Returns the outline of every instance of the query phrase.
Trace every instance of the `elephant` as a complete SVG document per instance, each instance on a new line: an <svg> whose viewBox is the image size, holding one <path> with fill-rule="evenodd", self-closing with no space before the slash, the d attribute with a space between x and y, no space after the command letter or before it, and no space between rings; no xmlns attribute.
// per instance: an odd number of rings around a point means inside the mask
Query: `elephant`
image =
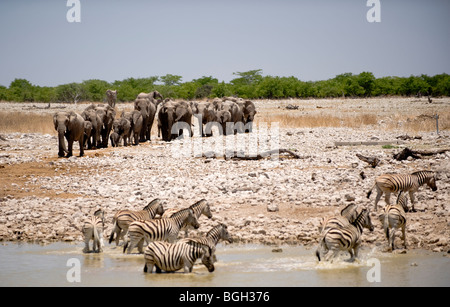
<svg viewBox="0 0 450 307"><path fill-rule="evenodd" d="M159 104L163 100L163 96L157 91L154 91L147 94L148 93L140 93L137 97L137 99L148 99L155 103L155 105Z"/></svg>
<svg viewBox="0 0 450 307"><path fill-rule="evenodd" d="M255 105L252 101L248 100L241 100L237 102L243 113L244 132L252 132L253 121L256 114L256 109Z"/></svg>
<svg viewBox="0 0 450 307"><path fill-rule="evenodd" d="M86 108L85 111L93 109L99 116L102 122L101 133L100 132L101 137L101 141L97 145L98 147L107 148L108 146L109 135L111 131L114 119L115 119L116 113L115 109L108 105L100 105L94 106L96 105L92 104Z"/></svg>
<svg viewBox="0 0 450 307"><path fill-rule="evenodd" d="M106 92L107 100L108 105L112 107L113 108L115 108L115 106L117 98L117 90L112 90L108 89Z"/></svg>
<svg viewBox="0 0 450 307"><path fill-rule="evenodd" d="M215 112L211 103L209 102L191 102L190 104L192 111L194 117L197 117L199 126L199 135L204 136L210 136L213 134L205 134L204 130L203 125L207 125L210 121L211 122L215 121L216 115L215 117Z"/></svg>
<svg viewBox="0 0 450 307"><path fill-rule="evenodd" d="M85 144L87 140L88 149L96 149L98 146L100 142L100 135L103 124L102 120L95 110L96 109L87 109L82 112L81 115L84 119L85 121L89 121L92 125L92 129L90 137L89 137L85 140Z"/></svg>
<svg viewBox="0 0 450 307"><path fill-rule="evenodd" d="M67 153L66 157L71 157L73 154L73 145L74 141L78 141L80 149L80 157L84 156L84 125L85 121L81 115L72 111L70 112L59 112L55 113L53 117L53 121L55 129L58 133L58 140L59 146L58 157L64 157L64 153ZM68 142L68 149L66 146L64 137Z"/></svg>
<svg viewBox="0 0 450 307"><path fill-rule="evenodd" d="M184 101L176 102L169 100L163 103L158 113L158 136L162 133L162 139L165 141L171 141L174 137L174 135L182 135L179 131L184 128L188 128L190 137L192 137L192 110L189 104ZM178 130L175 134L174 130Z"/></svg>
<svg viewBox="0 0 450 307"><path fill-rule="evenodd" d="M151 141L151 131L157 110L158 104L162 101L163 97L158 91L154 91L149 93L140 93L137 97L135 101L135 110L139 110L143 117L143 129L141 130L140 141L143 142L147 141Z"/></svg>
<svg viewBox="0 0 450 307"><path fill-rule="evenodd" d="M243 111L236 102L234 102L230 100L226 100L218 104L218 110L228 111L231 115L231 119L227 122L225 131L224 132L225 135L231 134L242 133L244 132L244 116Z"/></svg>
<svg viewBox="0 0 450 307"><path fill-rule="evenodd" d="M92 132L92 123L90 121L86 121L85 119L84 124L84 134L83 143L83 147L85 147L86 143L87 140L91 138L90 137Z"/></svg>
<svg viewBox="0 0 450 307"><path fill-rule="evenodd" d="M110 135L111 146L114 147L118 147L120 139L120 135L117 133L113 131Z"/></svg>
<svg viewBox="0 0 450 307"><path fill-rule="evenodd" d="M116 119L114 120L113 125L113 133L110 138L111 139L111 143L113 147L117 147L122 139L123 139L124 143L124 146L127 146L129 142L130 132L131 128L131 124L129 120L124 117L120 117L122 118Z"/></svg>
<svg viewBox="0 0 450 307"><path fill-rule="evenodd" d="M125 118L130 122L129 139L131 143L131 134L133 134L133 142L134 146L139 144L140 135L143 125L143 118L141 112L137 110L133 110L132 112L122 112L121 117Z"/></svg>

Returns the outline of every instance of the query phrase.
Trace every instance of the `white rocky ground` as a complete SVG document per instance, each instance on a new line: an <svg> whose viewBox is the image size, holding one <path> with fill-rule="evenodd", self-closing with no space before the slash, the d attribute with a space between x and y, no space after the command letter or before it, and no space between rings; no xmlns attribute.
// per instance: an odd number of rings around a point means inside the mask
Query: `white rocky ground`
<svg viewBox="0 0 450 307"><path fill-rule="evenodd" d="M85 217L99 207L105 209L107 221L105 235L109 236L112 227L111 218L117 210L126 208L139 210L154 198L164 199L166 208L189 206L203 198L207 199L213 211L213 217L210 221L204 216L200 218L201 229L190 232L195 235L206 232L218 221L226 223L236 242L259 242L273 244L281 243L315 245L319 237L318 227L322 218L335 214L346 205L352 202L371 209L375 231L363 233L365 244L384 247L386 243L378 217L381 209L373 213L375 190L370 199L366 199L366 193L373 183L376 176L387 172L408 173L421 169L439 170L438 192L422 187L416 195L418 213L408 213L407 236L409 248L424 248L448 252L450 232L450 151L424 159L396 162L391 156L405 147L433 149L450 147L450 131L432 132L419 132L422 139L406 141L386 150L381 145L335 146L335 142L382 141L395 141L399 133L372 126L357 129L345 128L268 128L255 126L253 133L234 136L188 139L167 143L157 140L135 146L89 150L84 157L57 158L57 136L34 133L1 133L0 146L0 240L23 240L40 242L59 241L82 241L80 229ZM201 153L224 153L226 148L234 151L242 149L248 154L278 148L293 150L303 158L293 159L287 155L254 161L235 160L218 157L202 157ZM374 168L355 157L357 153L367 156L375 156L382 160L382 164ZM80 152L75 144L74 156Z"/></svg>

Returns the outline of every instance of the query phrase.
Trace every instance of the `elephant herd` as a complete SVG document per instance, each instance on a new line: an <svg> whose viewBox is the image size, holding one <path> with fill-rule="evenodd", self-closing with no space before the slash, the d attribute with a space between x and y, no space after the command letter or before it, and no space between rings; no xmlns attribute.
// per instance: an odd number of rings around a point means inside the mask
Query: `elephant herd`
<svg viewBox="0 0 450 307"><path fill-rule="evenodd" d="M73 143L77 141L80 147L80 156L84 156L84 149L106 148L110 139L112 147L118 146L122 141L124 146L131 144L137 145L141 142L151 141L151 131L155 118L157 118L158 137L168 142L182 135L187 130L190 136L193 136L192 121L193 117L198 118L199 136L212 136L213 127L217 127L219 134L224 135L248 132L252 132L252 125L256 112L255 104L251 101L232 97L216 98L210 102L198 102L174 101L170 99L165 99L157 90L149 93L140 93L134 101L134 110L130 112L123 111L120 116L116 118L116 111L113 103L95 105L91 104L80 114L72 111L68 112L58 112L54 114L53 119L55 129L58 133L58 157L68 157L72 156ZM69 145L66 148L65 139Z"/></svg>

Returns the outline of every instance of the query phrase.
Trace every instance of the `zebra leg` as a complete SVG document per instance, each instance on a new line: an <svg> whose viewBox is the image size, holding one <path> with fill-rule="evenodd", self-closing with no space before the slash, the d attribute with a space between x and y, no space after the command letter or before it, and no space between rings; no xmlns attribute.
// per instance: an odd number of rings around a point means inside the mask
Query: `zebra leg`
<svg viewBox="0 0 450 307"><path fill-rule="evenodd" d="M412 191L410 190L409 192L411 203L412 204L410 212L417 212L414 207L415 204L414 191Z"/></svg>
<svg viewBox="0 0 450 307"><path fill-rule="evenodd" d="M143 252L143 247L144 241L144 237L140 239L137 245L138 247L138 251L141 255Z"/></svg>
<svg viewBox="0 0 450 307"><path fill-rule="evenodd" d="M393 251L395 250L395 228L392 228L390 233L389 240L389 244L392 252Z"/></svg>
<svg viewBox="0 0 450 307"><path fill-rule="evenodd" d="M406 226L404 225L402 225L402 237L404 248L405 249L407 249L406 244L406 234L405 229L406 231Z"/></svg>
<svg viewBox="0 0 450 307"><path fill-rule="evenodd" d="M385 191L385 199L386 205L390 205L390 196L391 192L387 191L386 193Z"/></svg>
<svg viewBox="0 0 450 307"><path fill-rule="evenodd" d="M83 253L88 253L90 252L89 243L90 239L91 241L91 237L93 237L92 230L89 230L88 233L83 234L85 235L85 241L84 239L85 246L83 250Z"/></svg>
<svg viewBox="0 0 450 307"><path fill-rule="evenodd" d="M376 186L377 190L377 195L375 201L375 211L377 211L377 205L379 201L380 200L383 193L383 192L378 186L378 185Z"/></svg>

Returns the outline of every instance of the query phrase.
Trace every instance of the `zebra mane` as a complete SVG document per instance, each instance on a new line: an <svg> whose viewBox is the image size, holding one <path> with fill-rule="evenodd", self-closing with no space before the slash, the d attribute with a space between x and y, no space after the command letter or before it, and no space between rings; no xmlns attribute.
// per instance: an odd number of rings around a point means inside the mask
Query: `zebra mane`
<svg viewBox="0 0 450 307"><path fill-rule="evenodd" d="M417 171L410 174L413 175L417 175L415 176L423 174L429 175L433 174L434 176L434 172L433 171L425 170L419 170L421 171Z"/></svg>
<svg viewBox="0 0 450 307"><path fill-rule="evenodd" d="M355 226L356 227L358 227L358 223L359 225L361 221L362 220L364 219L364 215L369 211L365 208L364 207L355 219L351 224Z"/></svg>
<svg viewBox="0 0 450 307"><path fill-rule="evenodd" d="M147 210L153 207L154 206L156 207L157 204L158 206L161 200L157 198L153 200L146 205L143 209L143 210Z"/></svg>
<svg viewBox="0 0 450 307"><path fill-rule="evenodd" d="M206 199L201 199L201 200L190 206L189 208L194 209L194 208L199 206L203 204L204 203L208 204L207 203Z"/></svg>
<svg viewBox="0 0 450 307"><path fill-rule="evenodd" d="M208 237L212 237L213 235L217 233L218 234L222 228L227 229L227 226L221 223L219 223L219 224L215 226L208 231L206 235Z"/></svg>
<svg viewBox="0 0 450 307"><path fill-rule="evenodd" d="M193 208L187 207L189 208L185 208L178 211L173 214L170 218L174 218L182 216L186 214L186 212L191 211L193 214L192 209Z"/></svg>

